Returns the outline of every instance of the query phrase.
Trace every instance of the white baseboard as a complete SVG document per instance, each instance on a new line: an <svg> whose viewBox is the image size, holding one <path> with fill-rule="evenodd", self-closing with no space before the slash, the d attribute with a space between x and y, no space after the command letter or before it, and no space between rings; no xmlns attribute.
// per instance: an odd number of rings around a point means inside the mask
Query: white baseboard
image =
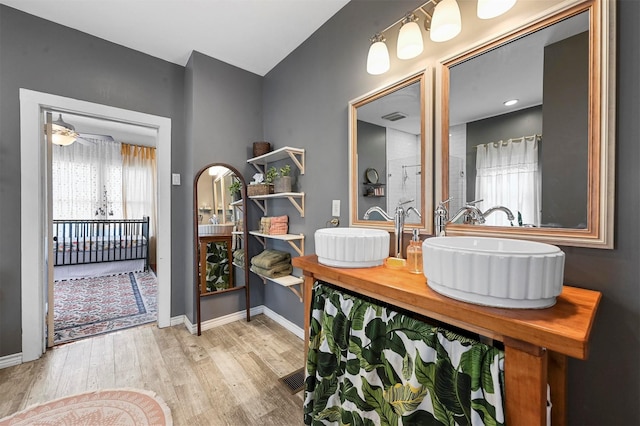
<svg viewBox="0 0 640 426"><path fill-rule="evenodd" d="M184 324L187 319L186 315L178 315L180 316L173 317L172 316L170 320L170 324L171 328L173 326Z"/></svg>
<svg viewBox="0 0 640 426"><path fill-rule="evenodd" d="M201 329L202 331L210 329L240 320L246 319L246 312L243 310L237 312L213 319L205 321L201 323ZM197 334L197 324L192 324L186 316L184 316L184 324L188 331L192 334ZM249 309L251 316L257 315L263 313L263 305Z"/></svg>
<svg viewBox="0 0 640 426"><path fill-rule="evenodd" d="M22 363L22 353L17 353L15 354L9 355L2 357L0 357L0 369L1 369L18 365Z"/></svg>
<svg viewBox="0 0 640 426"><path fill-rule="evenodd" d="M262 306L264 315L270 318L283 327L294 334L300 339L304 339L304 329L298 326L292 322L288 320L282 316L263 305Z"/></svg>
<svg viewBox="0 0 640 426"><path fill-rule="evenodd" d="M282 316L263 305L261 305L250 309L250 314L252 317L256 315L263 314L271 319L301 339L304 339L304 330ZM201 322L201 330L203 331L227 324L233 322L246 319L246 312L243 310L207 321ZM184 324L188 331L192 334L197 334L197 324L192 324L186 316L182 314L182 316L172 318L171 325L175 325Z"/></svg>

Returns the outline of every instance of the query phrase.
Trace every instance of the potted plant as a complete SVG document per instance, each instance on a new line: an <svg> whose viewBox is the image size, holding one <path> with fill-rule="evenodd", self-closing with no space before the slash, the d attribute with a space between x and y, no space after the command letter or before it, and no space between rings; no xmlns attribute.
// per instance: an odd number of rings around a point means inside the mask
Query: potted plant
<svg viewBox="0 0 640 426"><path fill-rule="evenodd" d="M277 193L291 192L292 185L290 173L291 173L291 166L287 164L278 170L274 183L274 192Z"/></svg>
<svg viewBox="0 0 640 426"><path fill-rule="evenodd" d="M275 179L278 177L278 172L276 168L272 166L268 169L267 169L265 177L265 182L269 184L273 184Z"/></svg>
<svg viewBox="0 0 640 426"><path fill-rule="evenodd" d="M231 195L233 201L238 201L241 197L241 184L239 180L235 179L234 178L231 184L230 184L228 188Z"/></svg>

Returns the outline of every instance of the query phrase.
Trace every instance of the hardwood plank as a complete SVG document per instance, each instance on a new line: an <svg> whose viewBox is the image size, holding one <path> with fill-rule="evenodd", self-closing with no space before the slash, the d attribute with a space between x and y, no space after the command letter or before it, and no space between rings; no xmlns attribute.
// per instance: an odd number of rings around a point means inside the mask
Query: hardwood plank
<svg viewBox="0 0 640 426"><path fill-rule="evenodd" d="M137 328L125 330L113 333L115 385L117 387L133 387L142 382L142 375L137 354L135 348L135 339L137 335Z"/></svg>
<svg viewBox="0 0 640 426"><path fill-rule="evenodd" d="M145 389L157 393L171 408L174 424L221 425L239 426L259 424L285 426L302 424L302 391L293 396L278 378L295 370L301 364L302 341L272 320L260 314L250 322L240 321L204 331L200 337L192 335L182 326L159 329L154 325L148 325L65 344L48 351L40 360L0 370L0 418L34 404L57 398L64 393L78 393L98 389L124 387Z"/></svg>
<svg viewBox="0 0 640 426"><path fill-rule="evenodd" d="M34 404L51 399L50 395L54 395L57 384L60 378L64 373L64 365L71 345L65 345L51 349L48 349L41 359L37 361L28 364L39 365L40 369L36 375L31 377L32 386L31 391L22 405L21 409Z"/></svg>
<svg viewBox="0 0 640 426"><path fill-rule="evenodd" d="M22 377L41 374L38 370L41 369L34 363L26 363L15 367L0 370L0 395L13 395L15 398L0 398L0 413L5 412L12 412L21 410L28 399L33 384L19 379Z"/></svg>
<svg viewBox="0 0 640 426"><path fill-rule="evenodd" d="M89 373L89 363L91 350L94 339L88 339L84 340L78 341L69 344L69 351L62 369L65 371L73 371L73 374L62 374L58 381L58 385L56 389L56 396L57 398L75 394L86 389Z"/></svg>
<svg viewBox="0 0 640 426"><path fill-rule="evenodd" d="M105 334L92 339L93 343L91 350L89 364L89 371L93 373L88 375L87 384L87 389L107 389L115 387L115 363L113 347L113 334Z"/></svg>

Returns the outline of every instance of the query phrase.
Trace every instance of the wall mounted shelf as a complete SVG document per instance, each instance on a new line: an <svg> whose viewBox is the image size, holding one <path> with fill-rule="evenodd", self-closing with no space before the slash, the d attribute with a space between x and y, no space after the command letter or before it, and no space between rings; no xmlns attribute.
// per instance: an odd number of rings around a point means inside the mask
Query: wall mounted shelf
<svg viewBox="0 0 640 426"><path fill-rule="evenodd" d="M287 147L283 147L260 156L252 158L246 161L254 166L258 172L265 174L268 163L290 158L300 171L301 176L305 174L305 150L300 148Z"/></svg>
<svg viewBox="0 0 640 426"><path fill-rule="evenodd" d="M299 298L301 303L303 301L302 286L304 281L302 278L291 275L275 278L266 277L258 274L255 274L262 278L264 283L268 280L287 288L293 292ZM298 288L294 287L296 286L301 286Z"/></svg>
<svg viewBox="0 0 640 426"><path fill-rule="evenodd" d="M305 150L301 148L284 147L247 160L260 173L266 174L268 164L273 162L290 159L299 170L301 176L305 174ZM288 199L290 203L294 206L299 213L300 217L304 217L305 209L305 192L283 192L271 194L248 196L260 208L265 217L267 213L268 200L279 199ZM304 255L304 234L293 234L275 235L265 234L255 231L249 231L262 245L266 250L268 240L273 240L286 241L295 251L300 256ZM267 280L288 288L297 295L301 302L303 297L302 290L303 279L292 275L276 278L271 278L256 274L261 278L265 284Z"/></svg>
<svg viewBox="0 0 640 426"><path fill-rule="evenodd" d="M277 240L286 241L300 256L304 255L304 238L305 238L303 234L289 234L273 235L260 233L256 231L249 231L250 234L256 237L257 240L266 248L266 243L265 239L273 239Z"/></svg>
<svg viewBox="0 0 640 426"><path fill-rule="evenodd" d="M262 245L266 249L268 239L286 241L300 256L304 255L304 234L290 234L272 235L260 233L256 231L249 231L249 234L253 235ZM262 279L264 283L268 280L285 287L289 288L293 293L297 295L302 303L302 284L304 281L302 278L291 275L276 278L266 277L256 273ZM301 286L298 288L294 287L296 286Z"/></svg>
<svg viewBox="0 0 640 426"><path fill-rule="evenodd" d="M267 205L266 200L277 199L288 199L291 203L298 211L301 217L304 217L304 211L305 207L304 203L305 197L305 192L287 192L285 193L280 193L261 195L250 196L249 199L253 200L258 206L262 211L264 215L267 215Z"/></svg>

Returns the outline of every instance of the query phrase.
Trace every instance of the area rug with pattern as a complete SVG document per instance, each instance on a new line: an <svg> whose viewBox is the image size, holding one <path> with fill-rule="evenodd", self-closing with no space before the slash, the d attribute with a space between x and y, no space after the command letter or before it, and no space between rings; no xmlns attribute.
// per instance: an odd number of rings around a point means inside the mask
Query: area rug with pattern
<svg viewBox="0 0 640 426"><path fill-rule="evenodd" d="M131 272L119 275L58 281L54 282L54 343L58 344L156 321L157 317L157 280L153 272Z"/></svg>
<svg viewBox="0 0 640 426"><path fill-rule="evenodd" d="M109 426L113 425L132 426L169 426L173 424L171 412L166 403L154 393L149 391L133 389L113 389L84 393L66 397L33 406L0 420L0 426L9 426L44 425L51 426L74 425L94 425Z"/></svg>

